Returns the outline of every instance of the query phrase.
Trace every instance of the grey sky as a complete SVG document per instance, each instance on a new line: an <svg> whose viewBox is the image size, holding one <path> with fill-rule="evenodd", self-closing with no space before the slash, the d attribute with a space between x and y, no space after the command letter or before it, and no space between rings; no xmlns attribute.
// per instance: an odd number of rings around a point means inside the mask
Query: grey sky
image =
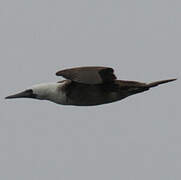
<svg viewBox="0 0 181 180"><path fill-rule="evenodd" d="M0 93L0 179L7 180L47 180L51 179L58 180L98 180L102 179L107 180L181 180L181 134L180 91L181 87L180 80L159 87L142 94L136 95L115 103L93 107L78 107L57 105L46 101L38 101L26 99L8 101L3 99L7 95L26 88L34 84L60 80L53 74L59 69L76 66L91 65L102 65L114 67L117 78L143 81L147 82L175 77L180 78L181 56L180 48L181 36L181 1L175 0L154 0L150 1L140 0L114 0L110 1L106 0L48 0L0 0L0 80L1 84Z"/></svg>

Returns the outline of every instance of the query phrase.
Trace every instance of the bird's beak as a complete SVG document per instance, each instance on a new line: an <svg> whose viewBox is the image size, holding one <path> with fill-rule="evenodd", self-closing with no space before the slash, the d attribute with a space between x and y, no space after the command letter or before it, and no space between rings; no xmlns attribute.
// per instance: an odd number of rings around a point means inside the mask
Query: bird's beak
<svg viewBox="0 0 181 180"><path fill-rule="evenodd" d="M9 99L20 98L35 98L35 95L34 95L32 90L30 89L31 90L26 90L22 92L12 95L5 97L5 99Z"/></svg>

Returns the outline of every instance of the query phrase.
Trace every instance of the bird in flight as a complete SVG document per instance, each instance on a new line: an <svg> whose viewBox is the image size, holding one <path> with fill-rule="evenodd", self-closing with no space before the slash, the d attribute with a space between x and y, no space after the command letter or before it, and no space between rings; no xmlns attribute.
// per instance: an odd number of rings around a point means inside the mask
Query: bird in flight
<svg viewBox="0 0 181 180"><path fill-rule="evenodd" d="M6 97L6 99L21 98L32 98L42 100L48 100L58 104L67 105L86 106L90 106L104 104L113 102L118 101L129 96L146 91L153 87L176 80L177 79L172 79L164 80L148 83L144 83L135 81L117 80L113 69L109 67L89 66L87 67L78 67L67 69L61 70L56 73L57 76L61 76L65 78L65 80L53 83L47 83L35 85L29 88L22 92L12 95Z"/></svg>

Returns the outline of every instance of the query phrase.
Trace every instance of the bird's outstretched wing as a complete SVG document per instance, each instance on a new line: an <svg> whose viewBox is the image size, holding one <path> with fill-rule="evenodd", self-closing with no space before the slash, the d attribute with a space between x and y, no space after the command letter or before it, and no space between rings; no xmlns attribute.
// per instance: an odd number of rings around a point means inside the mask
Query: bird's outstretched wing
<svg viewBox="0 0 181 180"><path fill-rule="evenodd" d="M115 74L114 76L114 71L112 68L108 67L107 67L89 66L87 67L79 67L67 69L62 70L57 72L56 75L58 76L62 76L67 79L71 80L75 82L86 84L100 84L108 82L111 82L115 80L116 78Z"/></svg>

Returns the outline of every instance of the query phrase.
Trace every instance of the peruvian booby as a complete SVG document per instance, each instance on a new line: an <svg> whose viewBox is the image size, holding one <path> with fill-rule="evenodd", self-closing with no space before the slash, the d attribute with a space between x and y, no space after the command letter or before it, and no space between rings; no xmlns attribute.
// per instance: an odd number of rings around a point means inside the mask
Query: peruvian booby
<svg viewBox="0 0 181 180"><path fill-rule="evenodd" d="M62 70L56 73L57 76L61 76L65 78L65 80L54 83L39 84L26 89L25 91L6 97L6 99L19 98L33 98L43 100L48 100L58 104L68 105L87 106L97 105L114 102L122 99L134 94L140 93L148 90L153 87L176 80L177 79L171 79L158 81L150 83L144 83L135 81L117 80L113 69L109 67L104 67L90 66L88 67L79 67Z"/></svg>

